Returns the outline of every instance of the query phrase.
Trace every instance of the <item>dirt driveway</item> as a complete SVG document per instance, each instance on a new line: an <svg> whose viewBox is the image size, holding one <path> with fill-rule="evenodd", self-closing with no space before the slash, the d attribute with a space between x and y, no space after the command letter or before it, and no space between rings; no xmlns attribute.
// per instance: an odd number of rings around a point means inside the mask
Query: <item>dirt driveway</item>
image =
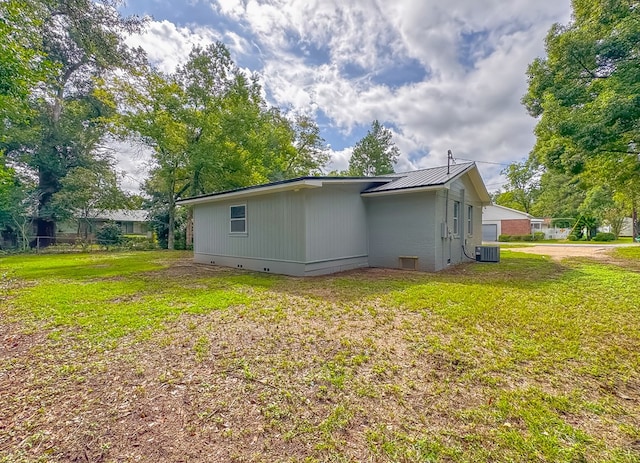
<svg viewBox="0 0 640 463"><path fill-rule="evenodd" d="M504 248L516 252L521 252L544 255L548 255L555 260L560 260L567 257L588 257L596 259L605 260L610 259L610 251L614 248L627 245L580 244L555 244L551 245L535 244L533 245L520 247Z"/></svg>

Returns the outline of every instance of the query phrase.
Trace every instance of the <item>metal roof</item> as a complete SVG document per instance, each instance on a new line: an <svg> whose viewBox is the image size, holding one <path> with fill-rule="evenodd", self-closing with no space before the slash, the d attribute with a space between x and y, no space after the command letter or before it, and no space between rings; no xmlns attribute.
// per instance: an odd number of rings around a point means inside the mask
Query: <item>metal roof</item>
<svg viewBox="0 0 640 463"><path fill-rule="evenodd" d="M148 212L145 210L110 210L97 213L92 217L96 219L118 221L143 222L148 221Z"/></svg>
<svg viewBox="0 0 640 463"><path fill-rule="evenodd" d="M440 187L444 187L453 180L468 172L472 174L471 179L483 202L489 204L490 198L473 161L469 163L453 164L449 167L443 166L402 173L392 173L381 176L369 177L355 177L307 176L265 184L252 186L182 199L176 202L179 205L189 205L222 200L303 188L315 188L322 187L324 182L333 183L356 183L369 182L375 185L369 185L361 194L365 195L388 194L400 193L414 189L424 188L433 189Z"/></svg>
<svg viewBox="0 0 640 463"><path fill-rule="evenodd" d="M449 167L443 166L402 173L389 174L388 177L397 177L397 178L385 184L371 188L363 192L365 194L389 191L415 188L436 186L443 185L462 174L475 165L472 161L471 163L454 164Z"/></svg>
<svg viewBox="0 0 640 463"><path fill-rule="evenodd" d="M177 205L187 205L226 199L226 198L237 197L261 194L279 191L284 191L292 189L322 187L324 182L333 183L375 183L377 184L393 180L393 174L386 176L373 177L333 176L306 176L274 182L229 190L187 198L176 201Z"/></svg>

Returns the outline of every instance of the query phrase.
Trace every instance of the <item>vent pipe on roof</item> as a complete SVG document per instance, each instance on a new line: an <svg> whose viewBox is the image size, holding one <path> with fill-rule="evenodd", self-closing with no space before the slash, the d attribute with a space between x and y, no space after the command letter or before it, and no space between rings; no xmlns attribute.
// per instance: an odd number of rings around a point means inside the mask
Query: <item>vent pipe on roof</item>
<svg viewBox="0 0 640 463"><path fill-rule="evenodd" d="M455 160L454 158L451 150L448 150L447 156L448 154L447 167L447 175L450 175L450 167L451 163L455 164Z"/></svg>

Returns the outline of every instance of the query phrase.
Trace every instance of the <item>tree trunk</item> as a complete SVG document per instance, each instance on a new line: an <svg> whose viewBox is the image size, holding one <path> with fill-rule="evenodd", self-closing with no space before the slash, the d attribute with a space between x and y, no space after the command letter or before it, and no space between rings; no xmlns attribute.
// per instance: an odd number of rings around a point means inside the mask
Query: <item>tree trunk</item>
<svg viewBox="0 0 640 463"><path fill-rule="evenodd" d="M39 246L46 247L55 243L55 222L51 214L48 210L53 195L57 190L57 180L54 174L40 166L38 176L38 189L40 193L38 208L38 217L36 218L37 230L37 236L40 237Z"/></svg>
<svg viewBox="0 0 640 463"><path fill-rule="evenodd" d="M37 230L37 237L40 237L39 241L36 237L37 245L41 247L46 247L55 243L55 222L46 218L40 217L36 218Z"/></svg>
<svg viewBox="0 0 640 463"><path fill-rule="evenodd" d="M168 222L168 229L167 248L170 250L174 250L175 248L174 227L175 229L175 200L173 191L173 187L171 190L168 207L168 213L169 217Z"/></svg>
<svg viewBox="0 0 640 463"><path fill-rule="evenodd" d="M632 220L632 225L633 241L637 238L640 233L639 227L638 226L637 209L635 204L633 205Z"/></svg>
<svg viewBox="0 0 640 463"><path fill-rule="evenodd" d="M187 248L188 248L193 245L193 208L190 207L188 211L186 230L186 244Z"/></svg>
<svg viewBox="0 0 640 463"><path fill-rule="evenodd" d="M168 233L167 248L170 250L174 250L175 248L174 227L175 225L175 208L170 206L169 210Z"/></svg>

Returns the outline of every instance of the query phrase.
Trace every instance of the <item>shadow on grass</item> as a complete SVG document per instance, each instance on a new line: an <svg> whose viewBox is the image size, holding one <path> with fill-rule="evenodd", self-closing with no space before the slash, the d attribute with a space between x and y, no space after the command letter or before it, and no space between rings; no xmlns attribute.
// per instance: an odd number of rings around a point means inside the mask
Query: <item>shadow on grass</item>
<svg viewBox="0 0 640 463"><path fill-rule="evenodd" d="M565 273L577 271L543 256L527 255L505 252L503 260L496 264L481 264L472 262L458 265L437 273L415 272L391 269L369 268L361 269L324 276L299 278L291 277L282 277L273 285L272 290L304 297L320 298L326 300L348 302L380 297L392 292L401 291L418 286L439 285L473 286L486 285L488 289L493 288L507 289L512 288L532 290L543 287L562 279Z"/></svg>
<svg viewBox="0 0 640 463"><path fill-rule="evenodd" d="M415 272L391 269L367 268L318 277L292 277L227 268L194 264L188 258L189 254L161 251L44 256L18 256L0 261L0 272L9 271L12 276L27 280L54 279L98 282L102 280L119 279L149 282L149 289L165 293L178 288L193 288L193 292L222 289L232 291L272 291L294 296L338 302L362 301L413 288L432 285L445 287L449 290L464 291L465 286L481 292L480 286L486 286L487 290L536 290L562 280L571 272L571 278L579 278L577 261L569 259L560 263L543 256L513 252L504 250L501 263L490 263L482 264L473 262L457 265L438 273Z"/></svg>

